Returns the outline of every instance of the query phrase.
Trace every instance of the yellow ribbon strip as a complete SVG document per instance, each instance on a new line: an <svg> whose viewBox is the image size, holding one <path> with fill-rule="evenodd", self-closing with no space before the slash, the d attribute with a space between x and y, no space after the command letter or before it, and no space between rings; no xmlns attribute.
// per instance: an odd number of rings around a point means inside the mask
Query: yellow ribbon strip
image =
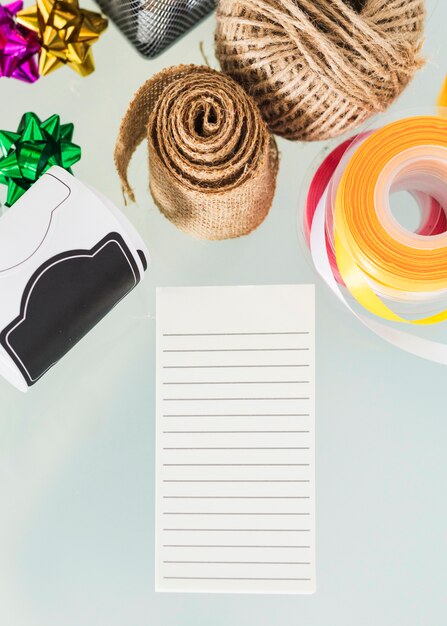
<svg viewBox="0 0 447 626"><path fill-rule="evenodd" d="M437 106L440 107L447 108L447 77L446 77L442 88L439 94L437 102Z"/></svg>

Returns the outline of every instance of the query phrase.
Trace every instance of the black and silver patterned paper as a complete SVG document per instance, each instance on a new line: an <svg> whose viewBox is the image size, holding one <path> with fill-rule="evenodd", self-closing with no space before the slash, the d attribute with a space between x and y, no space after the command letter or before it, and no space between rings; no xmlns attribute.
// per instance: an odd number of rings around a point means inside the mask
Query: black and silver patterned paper
<svg viewBox="0 0 447 626"><path fill-rule="evenodd" d="M204 17L214 9L217 0L95 0L101 8L117 25L142 55L149 58L155 57L162 52L182 35L193 27Z"/></svg>

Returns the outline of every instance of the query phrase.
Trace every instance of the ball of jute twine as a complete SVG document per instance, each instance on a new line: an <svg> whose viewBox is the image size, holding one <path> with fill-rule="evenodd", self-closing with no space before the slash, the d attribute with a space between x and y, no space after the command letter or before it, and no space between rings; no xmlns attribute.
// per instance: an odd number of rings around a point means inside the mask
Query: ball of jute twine
<svg viewBox="0 0 447 626"><path fill-rule="evenodd" d="M149 155L150 189L155 202L163 214L180 229L199 238L215 240L231 238L248 234L264 220L270 208L274 195L278 162L276 143L269 133L256 105L243 89L228 76L204 66L178 66L164 70L147 81L137 92L122 121L115 150L115 162L125 192L131 199L136 200L127 178L127 169L133 153L140 142L147 136Z"/></svg>
<svg viewBox="0 0 447 626"><path fill-rule="evenodd" d="M268 126L273 133L295 140L322 140L338 136L357 127L374 114L385 110L400 94L423 63L421 52L425 14L425 0L219 0L217 12L216 51L222 69L238 82L254 97Z"/></svg>

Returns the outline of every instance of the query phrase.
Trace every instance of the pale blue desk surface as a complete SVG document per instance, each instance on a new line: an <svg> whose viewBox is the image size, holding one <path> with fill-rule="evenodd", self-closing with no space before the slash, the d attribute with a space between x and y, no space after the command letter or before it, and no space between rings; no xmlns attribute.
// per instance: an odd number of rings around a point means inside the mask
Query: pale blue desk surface
<svg viewBox="0 0 447 626"><path fill-rule="evenodd" d="M147 192L146 149L139 150L131 174L141 204L125 209L146 238L153 260L145 282L26 397L0 381L0 624L9 626L271 626L282 623L310 626L445 626L447 619L446 581L447 541L447 454L446 368L411 357L383 343L350 317L318 281L317 288L317 592L314 596L276 597L154 594L154 297L156 285L281 283L314 282L315 277L298 244L295 219L301 180L321 146L306 146L280 141L281 166L275 203L267 220L254 234L240 240L209 244L193 240L177 231L155 210ZM69 70L57 72L32 87L5 80L0 83L0 127L14 129L23 111L33 110L44 117L59 111L64 122L74 121L84 156L75 173L122 205L112 158L118 123L134 90L160 68L181 62L202 63L198 44L203 39L208 56L213 57L213 16L155 61L142 60L113 27L95 47L97 74L83 81ZM400 108L432 103L447 69L447 2L430 0L426 52L428 63L401 99Z"/></svg>

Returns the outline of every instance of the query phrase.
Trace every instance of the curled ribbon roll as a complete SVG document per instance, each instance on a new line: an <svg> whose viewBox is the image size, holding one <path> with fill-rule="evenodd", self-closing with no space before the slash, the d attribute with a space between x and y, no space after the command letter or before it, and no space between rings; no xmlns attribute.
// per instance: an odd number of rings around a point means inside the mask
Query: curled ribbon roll
<svg viewBox="0 0 447 626"><path fill-rule="evenodd" d="M403 331L358 313L350 306L343 288L366 310L383 320L418 326L433 324L447 320L447 121L444 116L426 115L402 119L373 132L362 134L353 142L346 142L328 155L316 173L309 189L304 220L306 236L316 268L339 298L372 330L395 345L420 356L447 364L447 346ZM411 232L397 222L391 212L390 194L403 190L412 193L421 208L421 223L416 232Z"/></svg>
<svg viewBox="0 0 447 626"><path fill-rule="evenodd" d="M248 234L264 220L270 208L274 194L278 164L277 148L253 100L230 78L208 67L178 66L162 71L146 82L136 94L122 122L115 150L115 161L125 193L134 201L134 195L127 178L127 169L133 153L140 142L147 136L149 157L150 189L155 202L163 214L181 230L204 239L225 239Z"/></svg>
<svg viewBox="0 0 447 626"><path fill-rule="evenodd" d="M304 219L304 232L307 243L310 247L310 240L312 224L315 212L322 197L331 182L335 172L346 152L356 143L367 137L371 133L367 133L347 140L331 151L324 159L314 175L307 195ZM420 224L415 232L421 235L437 235L447 230L447 217L438 201L424 193L413 189L409 191L418 203L421 214ZM331 212L328 212L325 228L325 235L326 247L332 271L338 283L345 286L337 265L333 237L330 236L333 231L333 221Z"/></svg>

